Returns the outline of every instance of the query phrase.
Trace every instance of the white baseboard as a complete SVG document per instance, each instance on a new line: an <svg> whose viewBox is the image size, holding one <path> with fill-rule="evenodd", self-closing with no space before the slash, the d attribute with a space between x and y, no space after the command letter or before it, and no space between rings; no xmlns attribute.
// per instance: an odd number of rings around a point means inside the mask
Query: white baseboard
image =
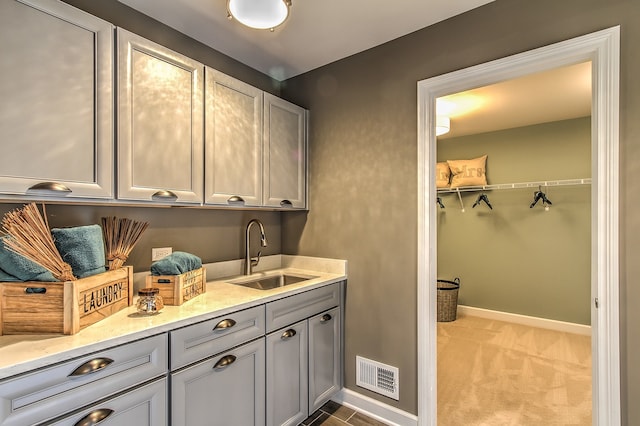
<svg viewBox="0 0 640 426"><path fill-rule="evenodd" d="M369 397L345 388L344 388L332 398L333 401L357 411L367 416L391 426L417 426L418 422L418 417L414 415Z"/></svg>
<svg viewBox="0 0 640 426"><path fill-rule="evenodd" d="M485 309L461 305L458 305L458 315L467 315L508 322L564 332L588 336L591 336L591 326L560 321L529 316Z"/></svg>

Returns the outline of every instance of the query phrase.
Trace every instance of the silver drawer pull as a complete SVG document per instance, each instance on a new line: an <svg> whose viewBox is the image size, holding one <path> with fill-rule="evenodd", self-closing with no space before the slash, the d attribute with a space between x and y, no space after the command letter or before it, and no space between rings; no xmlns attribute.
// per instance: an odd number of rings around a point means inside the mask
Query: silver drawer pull
<svg viewBox="0 0 640 426"><path fill-rule="evenodd" d="M90 374L103 369L115 361L109 358L95 358L81 365L74 370L68 377L77 376L81 376L85 375Z"/></svg>
<svg viewBox="0 0 640 426"><path fill-rule="evenodd" d="M220 369L225 368L232 364L236 361L236 356L232 355L228 355L223 357L218 361L217 361L213 368L216 369Z"/></svg>
<svg viewBox="0 0 640 426"><path fill-rule="evenodd" d="M56 182L40 182L28 188L28 191L47 191L59 193L71 193L72 191L70 188L63 184Z"/></svg>
<svg viewBox="0 0 640 426"><path fill-rule="evenodd" d="M240 204L244 205L245 204L245 200L240 196L234 195L227 199L227 203L230 204Z"/></svg>
<svg viewBox="0 0 640 426"><path fill-rule="evenodd" d="M281 339L287 339L292 337L296 335L296 331L292 329L288 329L281 335Z"/></svg>
<svg viewBox="0 0 640 426"><path fill-rule="evenodd" d="M322 323L330 321L332 318L333 317L329 314L325 314L320 318L320 322Z"/></svg>
<svg viewBox="0 0 640 426"><path fill-rule="evenodd" d="M74 426L92 426L97 425L100 423L114 412L113 410L104 408L105 409L99 409L92 412L78 421Z"/></svg>
<svg viewBox="0 0 640 426"><path fill-rule="evenodd" d="M152 195L152 199L157 199L169 201L177 200L178 196L173 192L168 190L161 190L156 192Z"/></svg>
<svg viewBox="0 0 640 426"><path fill-rule="evenodd" d="M225 319L216 324L217 325L213 328L214 332L215 330L224 329L230 328L236 325L236 321L232 319Z"/></svg>

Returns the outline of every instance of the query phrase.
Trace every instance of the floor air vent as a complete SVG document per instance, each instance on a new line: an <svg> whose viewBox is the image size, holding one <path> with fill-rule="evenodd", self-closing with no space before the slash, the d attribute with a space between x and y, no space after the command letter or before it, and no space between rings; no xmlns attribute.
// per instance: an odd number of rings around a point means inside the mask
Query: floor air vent
<svg viewBox="0 0 640 426"><path fill-rule="evenodd" d="M379 363L356 355L356 384L361 387L394 399L399 401L399 372L398 368Z"/></svg>

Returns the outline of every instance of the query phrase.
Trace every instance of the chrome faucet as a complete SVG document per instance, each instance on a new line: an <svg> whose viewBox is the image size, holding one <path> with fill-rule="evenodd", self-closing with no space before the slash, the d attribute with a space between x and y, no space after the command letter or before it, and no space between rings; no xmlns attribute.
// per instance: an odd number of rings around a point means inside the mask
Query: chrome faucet
<svg viewBox="0 0 640 426"><path fill-rule="evenodd" d="M252 275L252 266L257 266L260 260L261 252L259 250L256 258L251 258L250 251L250 232L252 225L257 224L260 230L261 246L266 248L267 244L267 241L263 225L258 219L251 219L247 225L245 233L245 256L244 275Z"/></svg>

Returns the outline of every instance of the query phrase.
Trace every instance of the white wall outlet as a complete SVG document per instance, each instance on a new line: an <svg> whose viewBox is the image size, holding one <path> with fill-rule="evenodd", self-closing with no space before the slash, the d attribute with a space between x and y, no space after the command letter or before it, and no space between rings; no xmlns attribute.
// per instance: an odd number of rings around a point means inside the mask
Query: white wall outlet
<svg viewBox="0 0 640 426"><path fill-rule="evenodd" d="M152 261L157 261L171 254L172 252L172 248L170 247L165 247L161 248L152 248Z"/></svg>

